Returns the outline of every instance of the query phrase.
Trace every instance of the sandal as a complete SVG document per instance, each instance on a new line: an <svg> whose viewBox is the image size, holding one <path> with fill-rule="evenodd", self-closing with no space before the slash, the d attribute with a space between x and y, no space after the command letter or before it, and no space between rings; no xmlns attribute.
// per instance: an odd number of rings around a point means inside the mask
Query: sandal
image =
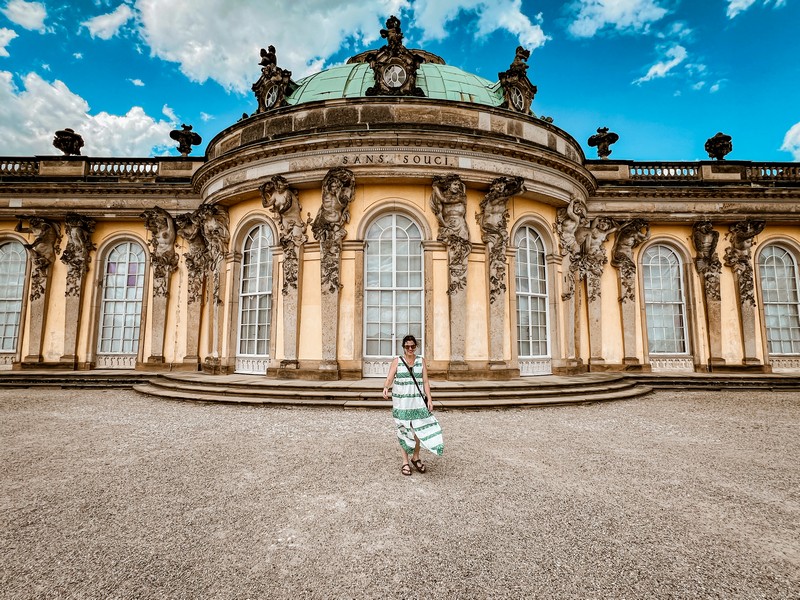
<svg viewBox="0 0 800 600"><path fill-rule="evenodd" d="M418 472L422 473L426 472L426 468L425 464L420 460L422 459L415 459L417 460L412 459L411 462L415 468Z"/></svg>
<svg viewBox="0 0 800 600"><path fill-rule="evenodd" d="M406 476L410 476L412 473L409 464L405 464L401 467L401 471L402 475Z"/></svg>

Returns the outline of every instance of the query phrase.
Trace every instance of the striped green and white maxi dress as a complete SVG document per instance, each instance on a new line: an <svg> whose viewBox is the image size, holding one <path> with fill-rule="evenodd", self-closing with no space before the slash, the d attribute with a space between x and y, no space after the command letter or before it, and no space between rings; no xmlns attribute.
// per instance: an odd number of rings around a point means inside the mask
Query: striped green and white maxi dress
<svg viewBox="0 0 800 600"><path fill-rule="evenodd" d="M392 388L393 409L392 413L396 426L397 436L402 447L408 454L412 454L415 446L414 433L420 440L421 446L433 453L442 456L444 448L443 435L439 422L426 406L420 393L402 359L398 358L398 364ZM412 369L420 388L424 391L423 380L423 360L421 356L417 356L413 365Z"/></svg>

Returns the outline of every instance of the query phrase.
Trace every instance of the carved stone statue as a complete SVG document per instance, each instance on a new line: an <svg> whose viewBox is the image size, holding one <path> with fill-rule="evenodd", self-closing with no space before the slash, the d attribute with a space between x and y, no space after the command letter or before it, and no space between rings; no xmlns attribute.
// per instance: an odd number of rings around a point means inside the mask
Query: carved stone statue
<svg viewBox="0 0 800 600"><path fill-rule="evenodd" d="M576 281L582 280L585 274L585 269L583 251L583 243L589 232L589 221L586 215L587 211L585 204L580 198L573 196L566 207L558 209L556 221L553 228L559 237L559 243L562 256L569 256L569 273L566 278L566 288L562 294L562 300L567 300L573 296Z"/></svg>
<svg viewBox="0 0 800 600"><path fill-rule="evenodd" d="M188 242L188 250L184 256L188 274L188 287L187 292L189 305L201 300L203 282L207 268L207 248L202 229L202 217L198 211L177 215L175 221L177 228L177 233Z"/></svg>
<svg viewBox="0 0 800 600"><path fill-rule="evenodd" d="M403 47L403 37L400 20L393 15L386 21L386 29L381 29L380 32L381 37L387 40L387 46L390 52L394 55L398 55Z"/></svg>
<svg viewBox="0 0 800 600"><path fill-rule="evenodd" d="M56 255L60 252L61 231L58 223L34 216L30 217L23 216L18 218L18 222L14 230L23 233L31 233L34 237L33 241L29 244L22 245L31 252L32 265L30 301L34 301L41 297L44 293L50 266L54 263ZM28 227L21 226L24 220L28 221Z"/></svg>
<svg viewBox="0 0 800 600"><path fill-rule="evenodd" d="M724 157L732 151L732 140L731 136L719 132L705 142L705 149L711 159L724 160Z"/></svg>
<svg viewBox="0 0 800 600"><path fill-rule="evenodd" d="M516 50L515 57L507 71L498 73L498 78L504 93L505 101L502 106L516 112L531 114L530 106L538 89L529 80L527 74L528 66L527 61L530 56L530 51L520 46Z"/></svg>
<svg viewBox="0 0 800 600"><path fill-rule="evenodd" d="M582 270L586 273L588 300L593 301L600 297L600 280L605 265L608 261L605 250L604 244L608 237L619 229L617 222L608 217L596 217L591 222L588 234L585 238L583 245L583 265Z"/></svg>
<svg viewBox="0 0 800 600"><path fill-rule="evenodd" d="M177 269L178 257L175 251L176 233L175 225L171 215L161 208L157 206L146 210L140 215L145 221L145 228L151 233L150 245L152 250L151 255L151 264L153 268L154 295L163 297L167 295L168 290L169 276Z"/></svg>
<svg viewBox="0 0 800 600"><path fill-rule="evenodd" d="M192 147L194 145L199 145L202 141L201 136L195 132L192 131L192 125L181 124L182 130L174 130L170 132L170 137L179 143L178 149L181 155L185 157L191 153Z"/></svg>
<svg viewBox="0 0 800 600"><path fill-rule="evenodd" d="M489 277L490 289L489 293L490 303L494 302L501 292L506 290L505 280L506 270L506 251L509 239L508 226L509 213L507 208L508 202L511 197L520 193L524 190L524 181L522 177L499 177L491 182L489 191L481 202L480 207L480 212L475 215L481 230L482 240L486 245L489 268Z"/></svg>
<svg viewBox="0 0 800 600"><path fill-rule="evenodd" d="M227 209L218 205L203 204L197 211L201 223L202 234L206 244L206 267L212 274L213 283L212 296L214 303L222 305L222 299L220 295L220 285L221 269L230 242L229 219Z"/></svg>
<svg viewBox="0 0 800 600"><path fill-rule="evenodd" d="M617 232L611 258L611 265L618 269L622 287L621 302L634 301L635 297L634 288L634 281L636 270L635 262L633 260L633 250L649 238L650 234L649 224L642 219L634 219L621 224Z"/></svg>
<svg viewBox="0 0 800 600"><path fill-rule="evenodd" d="M753 242L753 238L764 230L766 221L756 221L746 220L730 225L726 239L730 242L730 246L725 250L724 259L724 264L733 270L737 277L741 305L748 304L755 306L755 296L753 270L751 262L751 250Z"/></svg>
<svg viewBox="0 0 800 600"><path fill-rule="evenodd" d="M80 149L85 145L82 137L70 128L64 128L66 129L56 131L53 142L53 146L62 151L66 155L81 155Z"/></svg>
<svg viewBox="0 0 800 600"><path fill-rule="evenodd" d="M696 252L695 261L695 266L698 273L703 278L706 297L711 300L721 300L720 283L721 263L717 254L716 250L719 237L719 233L713 229L713 224L709 221L701 221L694 224L692 238Z"/></svg>
<svg viewBox="0 0 800 600"><path fill-rule="evenodd" d="M91 236L94 231L96 222L92 219L73 213L68 213L65 218L67 241L66 247L60 258L61 262L68 266L65 296L79 296L83 278L88 271L91 260L90 253L97 248L91 241Z"/></svg>
<svg viewBox="0 0 800 600"><path fill-rule="evenodd" d="M600 159L607 159L612 152L610 146L618 141L619 137L615 132L610 132L608 127L601 127L597 129L597 133L591 136L587 142L590 147L597 147L597 152Z"/></svg>
<svg viewBox="0 0 800 600"><path fill-rule="evenodd" d="M466 218L466 187L457 174L433 177L431 207L439 224L437 240L444 243L448 248L449 276L448 295L466 287L467 265L468 257L472 249Z"/></svg>
<svg viewBox="0 0 800 600"><path fill-rule="evenodd" d="M287 295L289 288L297 288L299 271L298 249L307 241L306 224L302 219L298 194L296 190L289 187L288 182L283 176L276 175L259 187L263 206L270 209L279 223L280 235L280 242L283 249L284 257L283 263L284 277L283 294Z"/></svg>
<svg viewBox="0 0 800 600"><path fill-rule="evenodd" d="M574 195L566 207L558 209L554 230L559 236L562 257L568 255L576 261L580 256L583 241L588 234L589 224L585 202Z"/></svg>
<svg viewBox="0 0 800 600"><path fill-rule="evenodd" d="M316 216L311 224L313 235L320 242L321 258L321 274L323 289L327 286L328 293L332 293L341 288L339 277L340 258L342 241L346 236L345 226L350 220L349 205L353 198L355 187L355 176L350 170L339 167L330 170L323 179L322 188L322 204ZM311 217L309 213L309 222Z"/></svg>
<svg viewBox="0 0 800 600"><path fill-rule="evenodd" d="M302 209L299 200L297 191L289 187L288 182L283 176L276 175L260 186L263 207L270 209L278 221L282 240L287 240L298 247L307 241L306 230L306 224L303 220L301 214Z"/></svg>
<svg viewBox="0 0 800 600"><path fill-rule="evenodd" d="M297 88L297 84L291 80L291 71L277 67L277 61L275 47L270 45L267 50L262 48L260 52L261 60L259 64L261 68L261 75L256 83L251 86L258 102L256 114L264 112L270 109L287 105L286 98ZM245 113L242 118L247 118Z"/></svg>
<svg viewBox="0 0 800 600"><path fill-rule="evenodd" d="M424 96L424 91L416 85L418 67L427 60L425 55L407 49L403 44L403 37L400 20L392 15L386 22L386 28L381 30L380 34L388 43L377 51L366 53L363 57L363 62L367 62L373 71L375 84L366 91L366 96Z"/></svg>

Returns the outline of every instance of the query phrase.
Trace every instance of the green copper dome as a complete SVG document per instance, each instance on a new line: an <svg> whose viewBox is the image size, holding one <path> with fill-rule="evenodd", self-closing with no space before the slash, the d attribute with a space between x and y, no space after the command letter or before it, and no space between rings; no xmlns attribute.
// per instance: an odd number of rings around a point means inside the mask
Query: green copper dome
<svg viewBox="0 0 800 600"><path fill-rule="evenodd" d="M427 98L477 103L492 106L500 106L503 102L503 94L499 82L492 82L454 67L443 64L428 63L420 65L417 75L417 84L424 92ZM375 84L373 72L367 63L352 63L331 68L297 81L298 87L286 99L289 105L302 104L317 101L344 98L365 97L367 89Z"/></svg>

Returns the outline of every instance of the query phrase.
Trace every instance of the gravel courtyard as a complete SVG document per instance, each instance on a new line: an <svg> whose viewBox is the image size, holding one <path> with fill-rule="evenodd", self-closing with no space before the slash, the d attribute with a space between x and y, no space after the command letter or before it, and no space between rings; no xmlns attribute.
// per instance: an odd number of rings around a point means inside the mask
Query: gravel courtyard
<svg viewBox="0 0 800 600"><path fill-rule="evenodd" d="M579 598L777 598L800 598L800 392L657 392L633 401L536 409L438 412L445 434L445 457L425 456L429 472L403 478L390 414L379 411L184 403L145 398L132 391L0 390L0 598Z"/></svg>

